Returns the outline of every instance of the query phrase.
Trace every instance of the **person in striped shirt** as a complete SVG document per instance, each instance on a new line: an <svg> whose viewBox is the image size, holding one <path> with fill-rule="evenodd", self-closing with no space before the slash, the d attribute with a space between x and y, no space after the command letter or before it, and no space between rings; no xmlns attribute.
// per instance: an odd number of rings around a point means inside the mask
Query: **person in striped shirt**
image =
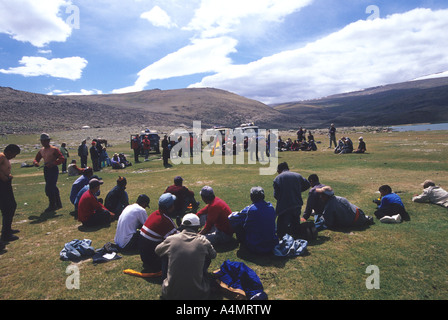
<svg viewBox="0 0 448 320"><path fill-rule="evenodd" d="M140 230L140 235L138 241L138 246L141 259L143 263L143 273L161 273L162 267L160 258L154 251L157 245L164 241L168 237L178 232L176 225L171 217L174 212L174 203L177 197L170 193L165 193L160 196L158 203L159 208L156 212L151 213Z"/></svg>

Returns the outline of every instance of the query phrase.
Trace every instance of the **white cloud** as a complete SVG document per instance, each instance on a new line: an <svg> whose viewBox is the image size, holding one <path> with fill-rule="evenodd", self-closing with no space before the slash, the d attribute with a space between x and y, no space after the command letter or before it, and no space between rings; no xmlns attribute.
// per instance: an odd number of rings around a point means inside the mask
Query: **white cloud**
<svg viewBox="0 0 448 320"><path fill-rule="evenodd" d="M282 52L245 65L233 65L218 73L204 78L201 82L190 87L215 87L227 90L268 103L281 102L316 98L332 94L362 89L372 86L411 80L420 76L448 70L448 37L444 34L448 28L448 10L432 11L428 9L416 9L403 14L396 14L382 19L355 22L336 32L298 49Z"/></svg>
<svg viewBox="0 0 448 320"><path fill-rule="evenodd" d="M94 89L91 90L81 89L80 92L72 92L55 89L49 92L48 95L73 95L71 96L80 95L90 95L103 94L102 90Z"/></svg>
<svg viewBox="0 0 448 320"><path fill-rule="evenodd" d="M210 39L194 39L191 44L177 51L166 56L142 70L138 74L138 78L134 85L129 87L114 90L113 93L119 93L132 92L144 90L148 83L152 80L169 78L208 72L221 72L231 65L231 59L227 57L231 53L236 51L235 48L237 41L228 37Z"/></svg>
<svg viewBox="0 0 448 320"><path fill-rule="evenodd" d="M201 37L213 37L225 35L238 30L242 25L246 25L245 20L251 20L248 24L252 25L257 24L263 24L267 22L280 21L286 16L297 11L313 2L313 0L230 0L223 1L218 0L203 0L200 7L196 10L195 15L191 21L184 29L197 31L201 33Z"/></svg>
<svg viewBox="0 0 448 320"><path fill-rule="evenodd" d="M4 33L10 35L13 39L23 42L28 42L37 47L42 47L49 43L54 41L59 42L64 42L71 35L71 28L59 15L59 11L72 4L68 1L62 0L13 0L15 1L2 0L0 3L0 33Z"/></svg>
<svg viewBox="0 0 448 320"><path fill-rule="evenodd" d="M230 0L226 1L216 0L201 0L199 6L194 12L194 16L183 30L195 32L190 44L162 58L139 72L137 81L131 86L114 90L113 93L120 93L138 91L142 90L153 80L211 72L220 72L233 65L229 55L237 52L236 47L238 43L237 35L242 34L249 29L256 34L258 28L254 25L263 25L268 22L279 21L288 15L299 10L313 2L313 0ZM167 26L172 22L163 10L156 6L149 13L145 13L143 17L160 26ZM162 21L156 21L156 16L160 16ZM251 28L244 28L249 24Z"/></svg>
<svg viewBox="0 0 448 320"><path fill-rule="evenodd" d="M162 9L158 6L153 7L150 11L149 11L142 13L140 17L147 20L157 27L163 27L168 28L177 27L177 25L173 22L168 14Z"/></svg>
<svg viewBox="0 0 448 320"><path fill-rule="evenodd" d="M23 66L7 69L9 70L0 69L0 73L21 75L26 77L41 76L48 76L73 80L77 80L81 78L82 72L88 62L84 58L76 57L49 59L41 57L33 57L25 56L18 62Z"/></svg>

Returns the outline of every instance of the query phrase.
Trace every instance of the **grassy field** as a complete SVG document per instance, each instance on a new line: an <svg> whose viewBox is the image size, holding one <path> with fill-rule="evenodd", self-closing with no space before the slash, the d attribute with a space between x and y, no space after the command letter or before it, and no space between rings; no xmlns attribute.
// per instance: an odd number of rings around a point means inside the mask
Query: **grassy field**
<svg viewBox="0 0 448 320"><path fill-rule="evenodd" d="M414 132L382 133L362 133L367 144L368 154L335 155L328 147L327 137L315 136L320 143L316 152L284 152L279 154L279 162L287 161L291 170L306 176L317 172L322 183L332 186L336 193L362 208L366 214L372 215L376 207L371 201L379 196L377 190L380 185L388 184L401 196L412 221L399 224L382 224L375 218L375 225L363 231L321 231L317 240L309 243L307 255L291 258L258 257L241 251L238 246L229 248L217 248L218 253L209 270L217 270L226 259L244 262L258 274L270 300L443 300L448 299L448 209L433 205L412 203L411 197L422 190L420 183L431 178L444 188L448 189L448 145L445 132ZM91 231L84 231L70 213L73 208L69 200L70 188L76 178L61 174L58 183L64 207L55 213L43 213L48 204L45 196L43 172L35 168L21 168L20 163L33 160L36 150L27 147L13 162L13 185L18 206L13 224L13 229L20 229L19 240L9 243L0 254L0 300L73 300L160 300L160 279L146 280L123 274L124 269L142 270L139 254L123 255L121 259L94 265L91 258L76 264L80 273L80 288L70 290L66 288L67 268L73 263L60 260L59 254L65 243L75 239L91 239L93 248L98 249L114 239L116 222L107 227ZM102 198L113 187L118 176L125 176L128 181L127 191L133 204L139 194L146 193L151 199L149 213L157 209L157 200L176 175L183 176L185 185L197 194L204 185L212 185L217 196L225 200L234 212L250 204L249 191L252 186L260 185L265 189L267 200L274 203L272 182L275 176L259 176L259 165L181 165L165 168L158 156L151 156L151 161L136 164L124 170L103 169L99 174L105 182L102 188ZM367 289L366 282L370 274L365 271L371 265L378 266L380 289ZM14 143L22 144L37 140L35 136L10 136L1 144ZM118 143L108 149L110 155L117 151L126 153L132 158L128 143ZM356 142L360 133L351 133L350 137ZM56 134L52 137L56 143L60 143L61 136ZM223 299L217 293L215 299ZM308 196L303 193L304 202Z"/></svg>

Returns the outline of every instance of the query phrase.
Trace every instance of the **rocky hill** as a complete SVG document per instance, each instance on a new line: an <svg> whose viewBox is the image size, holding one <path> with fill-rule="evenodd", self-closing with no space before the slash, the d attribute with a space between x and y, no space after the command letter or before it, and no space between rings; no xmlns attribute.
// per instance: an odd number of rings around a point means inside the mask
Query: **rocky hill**
<svg viewBox="0 0 448 320"><path fill-rule="evenodd" d="M242 123L253 122L260 127L268 129L296 129L300 126L311 129L326 128L331 123L335 123L338 127L363 126L385 126L418 123L429 123L448 122L448 78L428 79L366 89L361 91L337 95L315 100L283 103L271 106L222 90L210 88L199 88L168 90L155 89L132 93L77 96L52 96L15 90L11 88L0 87L0 133L33 133L78 130L84 126L95 128L137 127L142 128L165 128L192 127L193 121L201 121L203 129L218 126L236 127Z"/></svg>
<svg viewBox="0 0 448 320"><path fill-rule="evenodd" d="M53 96L38 94L15 90L11 88L0 87L0 133L38 133L44 131L78 130L84 126L88 126L92 128L101 128L138 126L145 128L171 127L175 128L180 126L191 127L194 121L201 121L204 129L216 125L234 127L246 122L253 122L262 127L271 128L287 128L291 126L295 126L290 117L257 101L251 100L223 90L204 88L205 89L149 90L134 93L84 96Z"/></svg>
<svg viewBox="0 0 448 320"><path fill-rule="evenodd" d="M413 81L371 88L360 91L337 95L315 100L285 103L271 106L283 113L298 116L303 119L303 126L308 127L314 127L318 128L327 127L331 122L341 126L384 126L419 123L433 123L448 122L448 77L441 78Z"/></svg>

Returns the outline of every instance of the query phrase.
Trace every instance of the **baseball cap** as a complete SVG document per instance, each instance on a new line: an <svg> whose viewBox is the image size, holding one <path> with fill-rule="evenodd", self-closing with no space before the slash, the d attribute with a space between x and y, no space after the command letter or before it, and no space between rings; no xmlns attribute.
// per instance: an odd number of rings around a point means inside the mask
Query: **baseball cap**
<svg viewBox="0 0 448 320"><path fill-rule="evenodd" d="M158 202L159 206L167 209L174 205L174 201L176 200L176 196L170 193L165 193L161 195Z"/></svg>
<svg viewBox="0 0 448 320"><path fill-rule="evenodd" d="M92 189L97 187L98 186L103 184L104 183L103 181L96 178L94 178L89 181L89 188Z"/></svg>
<svg viewBox="0 0 448 320"><path fill-rule="evenodd" d="M50 136L46 133L42 133L40 137L40 140L51 140Z"/></svg>
<svg viewBox="0 0 448 320"><path fill-rule="evenodd" d="M193 227L200 226L200 222L199 218L196 214L190 213L184 216L182 220L182 225L187 227L191 226Z"/></svg>

